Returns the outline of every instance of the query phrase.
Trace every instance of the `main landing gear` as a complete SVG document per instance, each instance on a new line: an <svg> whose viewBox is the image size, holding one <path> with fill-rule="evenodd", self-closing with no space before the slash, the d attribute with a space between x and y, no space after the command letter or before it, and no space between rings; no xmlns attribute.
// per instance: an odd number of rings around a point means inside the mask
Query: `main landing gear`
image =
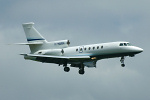
<svg viewBox="0 0 150 100"><path fill-rule="evenodd" d="M84 68L84 64L82 62L81 65L79 68L79 74L83 75L85 73Z"/></svg>
<svg viewBox="0 0 150 100"><path fill-rule="evenodd" d="M121 66L124 67L125 67L124 61L125 59L124 55L122 58L121 56L120 63L121 61Z"/></svg>
<svg viewBox="0 0 150 100"><path fill-rule="evenodd" d="M78 73L82 75L85 73L84 68L84 64L83 63L79 64L79 67L78 65L79 69ZM69 69L71 68L67 67L67 63L65 63L64 65L63 63L64 69L65 72L69 72L71 70Z"/></svg>
<svg viewBox="0 0 150 100"><path fill-rule="evenodd" d="M71 71L70 70L70 68L68 67L64 67L64 71L67 72Z"/></svg>
<svg viewBox="0 0 150 100"><path fill-rule="evenodd" d="M62 66L64 66L64 70L65 72L69 72L71 70L69 69L71 68L67 67L67 63L66 63Z"/></svg>

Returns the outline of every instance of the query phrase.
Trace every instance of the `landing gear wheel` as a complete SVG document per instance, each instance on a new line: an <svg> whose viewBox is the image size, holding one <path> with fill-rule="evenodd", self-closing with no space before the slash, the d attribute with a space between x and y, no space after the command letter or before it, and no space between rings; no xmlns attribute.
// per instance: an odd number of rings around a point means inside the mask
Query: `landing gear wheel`
<svg viewBox="0 0 150 100"><path fill-rule="evenodd" d="M85 72L83 69L80 69L79 72L79 74L83 75Z"/></svg>
<svg viewBox="0 0 150 100"><path fill-rule="evenodd" d="M125 67L125 64L121 64L122 67Z"/></svg>
<svg viewBox="0 0 150 100"><path fill-rule="evenodd" d="M64 67L64 71L67 72L71 71L70 70L70 68L68 67Z"/></svg>
<svg viewBox="0 0 150 100"><path fill-rule="evenodd" d="M81 64L79 68L79 74L83 75L85 73L84 69L84 65L82 61Z"/></svg>

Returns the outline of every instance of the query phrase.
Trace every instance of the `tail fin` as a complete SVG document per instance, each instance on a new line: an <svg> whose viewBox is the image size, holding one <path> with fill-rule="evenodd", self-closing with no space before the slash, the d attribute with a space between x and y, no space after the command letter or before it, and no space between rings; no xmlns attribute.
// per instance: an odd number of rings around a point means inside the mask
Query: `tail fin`
<svg viewBox="0 0 150 100"><path fill-rule="evenodd" d="M33 26L35 24L32 22L29 23L26 23L22 24L22 25L24 29L27 40L29 44L28 44L30 48L31 52L32 53L33 53L39 50L39 49L43 49L45 47L43 45L48 42L46 40Z"/></svg>
<svg viewBox="0 0 150 100"><path fill-rule="evenodd" d="M28 23L25 23L21 25L23 26L26 36L27 40L29 43L40 42L47 42L43 36L33 27L34 23L32 22Z"/></svg>
<svg viewBox="0 0 150 100"><path fill-rule="evenodd" d="M24 29L25 33L28 43L18 43L16 44L25 45L29 45L31 52L31 54L35 53L40 50L51 49L60 49L68 47L70 43L69 40L63 40L48 42L46 40L33 26L35 24L32 22L28 23L26 23L22 24L22 25Z"/></svg>

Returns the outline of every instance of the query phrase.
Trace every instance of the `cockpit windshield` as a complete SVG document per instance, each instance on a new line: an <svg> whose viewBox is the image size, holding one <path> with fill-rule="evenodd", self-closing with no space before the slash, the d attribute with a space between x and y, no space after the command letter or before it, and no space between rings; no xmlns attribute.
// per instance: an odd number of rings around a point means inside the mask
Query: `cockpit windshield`
<svg viewBox="0 0 150 100"><path fill-rule="evenodd" d="M124 46L127 46L127 43L124 43Z"/></svg>
<svg viewBox="0 0 150 100"><path fill-rule="evenodd" d="M131 46L131 44L129 43L120 43L119 46Z"/></svg>
<svg viewBox="0 0 150 100"><path fill-rule="evenodd" d="M127 43L128 46L133 46L129 43Z"/></svg>

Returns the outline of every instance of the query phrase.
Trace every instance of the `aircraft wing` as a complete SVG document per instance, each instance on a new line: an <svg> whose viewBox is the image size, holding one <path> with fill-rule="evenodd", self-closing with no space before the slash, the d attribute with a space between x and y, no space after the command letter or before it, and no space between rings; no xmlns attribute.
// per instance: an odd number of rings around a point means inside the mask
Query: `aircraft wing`
<svg viewBox="0 0 150 100"><path fill-rule="evenodd" d="M19 54L22 55L30 57L36 57L42 59L42 58L45 59L43 58L56 59L57 60L58 59L71 60L84 60L91 59L90 56L56 56L48 55L44 55L30 54Z"/></svg>
<svg viewBox="0 0 150 100"><path fill-rule="evenodd" d="M19 55L23 55L25 59L33 60L36 61L46 63L51 63L60 64L64 64L66 62L70 64L72 65L70 66L76 67L80 67L81 65L80 64L76 64L76 66L73 65L77 62L85 62L83 64L88 67L96 67L96 60L92 61L90 61L94 59L89 56L59 56L45 55L40 55L36 54L38 55L34 54L21 54Z"/></svg>

